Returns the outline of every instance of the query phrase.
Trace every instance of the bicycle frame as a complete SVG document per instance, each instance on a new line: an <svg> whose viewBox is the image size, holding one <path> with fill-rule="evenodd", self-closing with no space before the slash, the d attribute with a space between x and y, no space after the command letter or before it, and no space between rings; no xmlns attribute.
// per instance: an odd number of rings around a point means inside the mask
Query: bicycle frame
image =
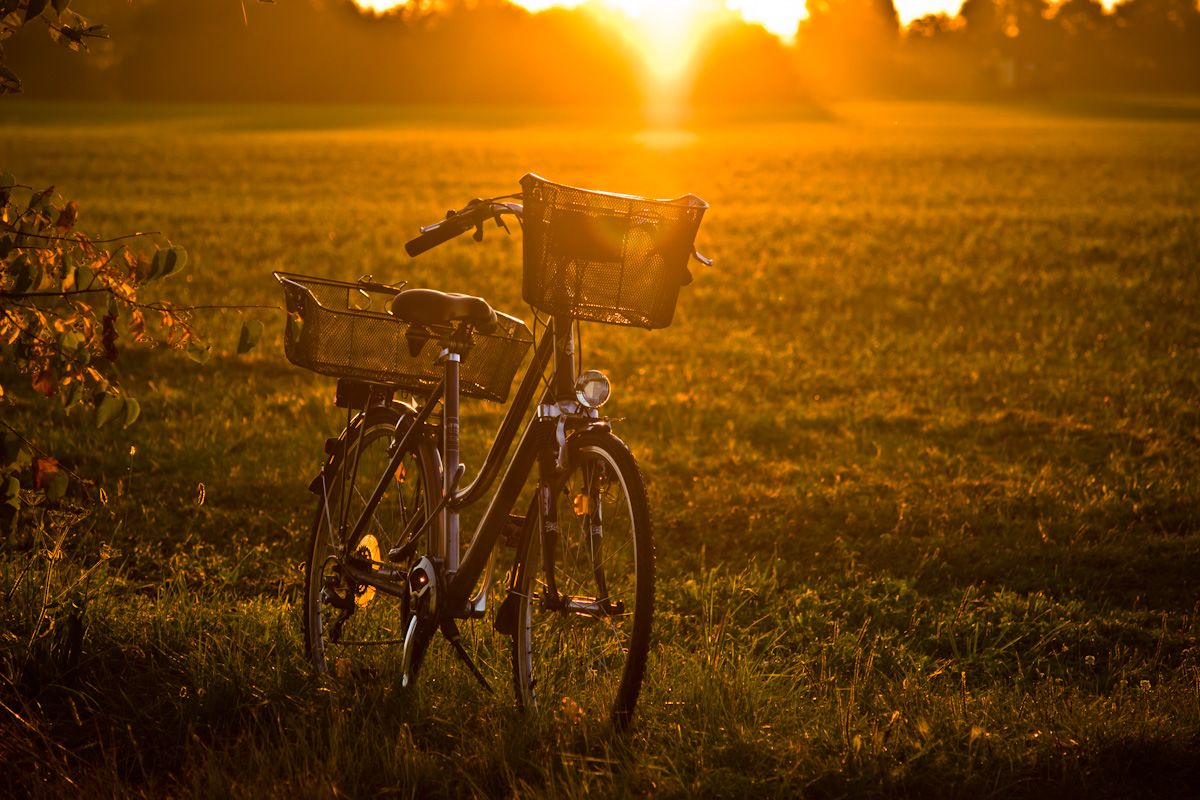
<svg viewBox="0 0 1200 800"><path fill-rule="evenodd" d="M459 492L458 391L459 355L444 352L445 377L422 406L399 441L389 463L360 514L347 541L359 540L404 456L409 437L418 435L439 399L443 401L443 484L439 501L422 528L401 534L414 544L429 525L439 526L431 556L442 559L446 583L441 617L466 618L481 616L486 609L487 584L473 600L470 594L483 575L530 473L553 442L563 446L567 419L575 420L574 426L605 425L594 411L582 414L573 398L575 377L574 346L570 323L551 318L476 478L468 487ZM542 396L537 413L529 420L506 470L460 561L458 534L459 509L476 503L493 485L546 371L553 360L552 380ZM409 589L395 569L362 568L347 558L343 566L354 580L398 597ZM548 476L542 475L538 486L545 485Z"/></svg>

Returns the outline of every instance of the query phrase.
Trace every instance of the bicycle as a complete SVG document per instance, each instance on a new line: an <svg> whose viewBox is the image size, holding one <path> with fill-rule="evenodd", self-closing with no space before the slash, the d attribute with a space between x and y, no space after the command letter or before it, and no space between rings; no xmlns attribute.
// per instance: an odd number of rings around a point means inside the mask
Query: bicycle
<svg viewBox="0 0 1200 800"><path fill-rule="evenodd" d="M303 628L307 652L319 673L375 675L400 663L400 685L411 686L438 631L485 689L492 688L463 643L458 622L484 617L502 543L516 549L493 626L511 639L512 676L519 709L562 708L574 719L605 718L621 729L629 723L643 679L650 641L654 588L654 563L649 501L637 462L599 411L611 392L606 375L576 367L575 335L582 320L657 329L670 324L680 286L690 282L689 257L711 264L692 245L707 203L692 195L665 201L577 189L529 174L521 179L522 193L472 202L422 230L405 248L414 257L471 229L479 242L488 220L507 230L503 217L514 216L523 226L523 298L549 318L538 342L523 321L495 310L482 298L361 280L347 282L276 272L286 296L285 350L292 363L338 379L335 406L347 409L347 423L340 435L326 440L324 462L309 488L319 498L305 565ZM465 489L459 450L460 396L505 402L530 346L534 351L478 473ZM487 495L500 479L464 552L460 542L459 513ZM543 382L545 387L501 477L501 467ZM513 513L533 473L537 473L524 515Z"/></svg>

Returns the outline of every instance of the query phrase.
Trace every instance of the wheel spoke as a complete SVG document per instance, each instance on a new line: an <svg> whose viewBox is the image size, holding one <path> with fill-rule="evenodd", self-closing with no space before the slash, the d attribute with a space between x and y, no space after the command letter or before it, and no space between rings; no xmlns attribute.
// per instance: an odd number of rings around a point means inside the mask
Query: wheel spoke
<svg viewBox="0 0 1200 800"><path fill-rule="evenodd" d="M572 718L609 719L624 725L633 709L644 670L652 610L653 570L648 507L636 464L621 443L610 435L581 434L570 460L574 470L562 479L553 495L558 504L558 543L553 566L538 563L542 549L535 534L527 545L522 583L513 589L521 599L514 648L514 671L519 703L556 713L569 706ZM550 571L561 598L547 598Z"/></svg>
<svg viewBox="0 0 1200 800"><path fill-rule="evenodd" d="M407 629L407 595L397 596L355 583L341 566L342 553L352 554L359 566L378 571L385 566L384 557L410 519L427 511L433 503L427 488L437 484L427 479L426 472L437 468L427 444L418 443L406 454L396 474L404 476L391 481L358 542L342 543L335 522L344 518L346 531L353 529L379 479L389 464L397 418L390 408L373 408L364 424L346 435L348 459L343 459L327 476L324 487L338 490L324 492L319 502L306 575L304 622L306 645L319 671L338 674L382 674L396 663L404 638L396 634Z"/></svg>

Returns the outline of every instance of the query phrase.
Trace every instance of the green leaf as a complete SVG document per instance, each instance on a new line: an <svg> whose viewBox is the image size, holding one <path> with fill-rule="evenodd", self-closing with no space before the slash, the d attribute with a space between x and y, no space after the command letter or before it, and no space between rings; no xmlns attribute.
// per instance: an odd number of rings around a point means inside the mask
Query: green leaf
<svg viewBox="0 0 1200 800"><path fill-rule="evenodd" d="M187 255L185 249L179 246L174 246L167 250L158 252L162 254L163 264L162 271L159 277L164 278L169 276L183 269L187 261Z"/></svg>
<svg viewBox="0 0 1200 800"><path fill-rule="evenodd" d="M45 496L50 500L57 500L64 496L69 484L69 478L67 473L62 470L58 470L44 487Z"/></svg>
<svg viewBox="0 0 1200 800"><path fill-rule="evenodd" d="M69 6L70 0L52 0L53 7L57 13L61 15Z"/></svg>
<svg viewBox="0 0 1200 800"><path fill-rule="evenodd" d="M303 321L298 314L289 313L287 320L287 328L288 338L293 342L299 342L301 338L303 326Z"/></svg>
<svg viewBox="0 0 1200 800"><path fill-rule="evenodd" d="M251 351L257 344L263 331L263 325L262 321L252 320L243 323L239 339L238 347L237 351L239 355Z"/></svg>
<svg viewBox="0 0 1200 800"><path fill-rule="evenodd" d="M16 275L13 286L13 293L20 294L26 292L32 287L37 277L36 265L32 264L27 254L22 253L10 263L9 272Z"/></svg>
<svg viewBox="0 0 1200 800"><path fill-rule="evenodd" d="M83 290L91 288L94 280L94 272L86 265L80 265L75 268L74 276L76 290Z"/></svg>
<svg viewBox="0 0 1200 800"><path fill-rule="evenodd" d="M125 417L124 428L127 428L135 422L140 413L140 405L134 398L125 398Z"/></svg>
<svg viewBox="0 0 1200 800"><path fill-rule="evenodd" d="M0 172L0 190L10 189L16 185L16 178L10 173L4 172Z"/></svg>
<svg viewBox="0 0 1200 800"><path fill-rule="evenodd" d="M143 277L144 281L159 278L164 278L181 270L186 263L187 259L186 251L182 247L176 246L171 248L157 250L152 258L148 273Z"/></svg>
<svg viewBox="0 0 1200 800"><path fill-rule="evenodd" d="M0 468L18 468L32 462L32 454L18 436L11 432L5 432L0 440Z"/></svg>
<svg viewBox="0 0 1200 800"><path fill-rule="evenodd" d="M54 187L52 186L40 192L34 192L31 197L28 207L31 210L42 213L48 213L51 203ZM37 226L41 227L44 223L39 222Z"/></svg>
<svg viewBox="0 0 1200 800"><path fill-rule="evenodd" d="M163 267L163 250L158 250L154 254L146 271L142 273L140 266L138 276L141 281L148 281L152 280L159 275Z"/></svg>
<svg viewBox="0 0 1200 800"><path fill-rule="evenodd" d="M68 329L59 334L57 338L57 342L59 349L64 356L69 356L73 355L83 342L82 337L73 330Z"/></svg>
<svg viewBox="0 0 1200 800"><path fill-rule="evenodd" d="M47 4L47 0L29 0L24 21L27 23L37 17L45 8Z"/></svg>
<svg viewBox="0 0 1200 800"><path fill-rule="evenodd" d="M9 476L0 483L0 496L4 504L8 505L15 509L19 509L20 505L20 484L18 480L15 476Z"/></svg>
<svg viewBox="0 0 1200 800"><path fill-rule="evenodd" d="M118 417L125 409L125 400L120 397L106 393L102 395L96 406L95 415L95 421L97 428L101 428Z"/></svg>
<svg viewBox="0 0 1200 800"><path fill-rule="evenodd" d="M194 343L187 346L187 353L190 358L197 363L204 364L209 360L211 353L208 347L197 343Z"/></svg>
<svg viewBox="0 0 1200 800"><path fill-rule="evenodd" d="M84 395L84 388L82 382L75 382L69 389L59 394L65 409L69 409L81 401Z"/></svg>

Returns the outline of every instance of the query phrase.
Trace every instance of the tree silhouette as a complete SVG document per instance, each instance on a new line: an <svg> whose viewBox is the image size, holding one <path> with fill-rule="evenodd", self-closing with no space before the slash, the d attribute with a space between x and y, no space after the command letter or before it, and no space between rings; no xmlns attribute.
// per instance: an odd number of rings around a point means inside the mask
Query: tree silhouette
<svg viewBox="0 0 1200 800"><path fill-rule="evenodd" d="M785 46L778 38L759 25L749 25L739 20L713 30L700 48L700 56L691 94L693 105L703 107L759 106L802 103L808 101L808 92L797 72L797 65ZM731 64L739 65L737 69L730 69Z"/></svg>
<svg viewBox="0 0 1200 800"><path fill-rule="evenodd" d="M1192 0L1127 0L1115 6L1116 25L1119 32L1118 44L1125 61L1128 88L1148 85L1167 90L1185 90L1200 87L1200 10Z"/></svg>
<svg viewBox="0 0 1200 800"><path fill-rule="evenodd" d="M55 46L47 36L19 36L5 42L9 62L37 96L172 100L370 102L642 106L642 59L623 34L584 7L532 13L501 0L418 0L381 15L362 11L350 0L299 0L267 6L231 0L76 0L71 4L106 21L115 43L93 42L94 57L84 58ZM901 30L893 0L806 0L810 16L799 25L794 51L758 27L739 22L717 26L697 52L693 104L742 105L801 101L809 90L825 96L982 94L993 97L1051 91L1192 91L1200 89L1200 11L1193 0L1125 0L1107 13L1097 0L1066 0L1056 8L1047 0L965 0L956 16L929 15Z"/></svg>
<svg viewBox="0 0 1200 800"><path fill-rule="evenodd" d="M797 52L804 72L816 88L831 94L867 94L896 90L895 68L899 31L899 17L892 0L807 0L808 17L800 22L797 34Z"/></svg>

